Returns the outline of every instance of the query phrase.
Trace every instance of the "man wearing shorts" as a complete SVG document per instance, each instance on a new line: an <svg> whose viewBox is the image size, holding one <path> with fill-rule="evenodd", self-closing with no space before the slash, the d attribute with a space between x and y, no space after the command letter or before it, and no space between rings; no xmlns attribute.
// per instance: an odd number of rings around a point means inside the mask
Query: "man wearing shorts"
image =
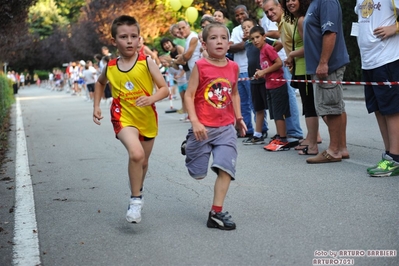
<svg viewBox="0 0 399 266"><path fill-rule="evenodd" d="M399 22L396 20L399 12L399 1L385 1L378 9L370 8L365 8L363 2L358 0L354 11L358 14L359 28L359 33L357 39L360 50L362 62L363 77L364 81L374 82L399 81ZM373 177L394 176L399 175L399 85L365 85L365 94L366 106L369 113L375 113L384 144L385 151L382 156L382 160L375 165L367 169L368 174Z"/></svg>
<svg viewBox="0 0 399 266"><path fill-rule="evenodd" d="M349 63L349 58L343 34L342 21L342 12L340 4L338 0L327 1L317 0L313 0L309 7L303 23L306 70L307 74L312 75L312 79L321 80L342 81L345 70L345 66ZM330 138L328 149L313 157L307 159L307 163L318 163L339 162L350 157L346 145L346 123L347 119L341 84L325 84L317 83L314 87L315 106L317 114L322 117L327 125Z"/></svg>

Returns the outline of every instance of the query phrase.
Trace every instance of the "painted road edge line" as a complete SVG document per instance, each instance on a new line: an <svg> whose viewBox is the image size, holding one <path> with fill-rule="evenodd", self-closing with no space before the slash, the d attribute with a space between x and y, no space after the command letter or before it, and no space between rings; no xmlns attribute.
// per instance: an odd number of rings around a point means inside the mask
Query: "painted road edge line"
<svg viewBox="0 0 399 266"><path fill-rule="evenodd" d="M39 246L37 225L35 211L32 182L29 167L28 155L24 128L22 115L19 98L17 96L16 101L16 149L15 172L15 206L14 215L15 223L14 230L13 265L20 265L24 266L37 265L41 265Z"/></svg>

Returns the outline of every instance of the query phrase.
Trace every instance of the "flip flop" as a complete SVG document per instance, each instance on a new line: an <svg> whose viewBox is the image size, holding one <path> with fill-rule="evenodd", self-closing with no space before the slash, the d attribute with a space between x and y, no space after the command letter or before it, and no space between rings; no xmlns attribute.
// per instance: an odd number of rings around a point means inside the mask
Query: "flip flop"
<svg viewBox="0 0 399 266"><path fill-rule="evenodd" d="M306 147L301 150L299 150L298 155L316 155L319 153L309 153L308 151L308 147Z"/></svg>
<svg viewBox="0 0 399 266"><path fill-rule="evenodd" d="M340 162L343 160L340 158L335 158L330 155L327 151L326 149L325 151L324 151L313 157L308 158L306 161L310 164L328 163L336 162Z"/></svg>
<svg viewBox="0 0 399 266"><path fill-rule="evenodd" d="M300 146L302 142L306 140L307 139L301 139L303 140L299 141ZM321 144L323 142L321 141L317 141L317 144ZM305 146L304 144L303 146Z"/></svg>
<svg viewBox="0 0 399 266"><path fill-rule="evenodd" d="M306 148L308 148L308 145L304 145L300 144L298 145L293 149L300 151Z"/></svg>

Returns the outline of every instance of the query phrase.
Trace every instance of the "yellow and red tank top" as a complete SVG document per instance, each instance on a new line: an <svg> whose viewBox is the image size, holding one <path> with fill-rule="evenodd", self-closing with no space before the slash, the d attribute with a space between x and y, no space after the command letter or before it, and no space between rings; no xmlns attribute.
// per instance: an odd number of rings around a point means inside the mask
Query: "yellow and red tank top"
<svg viewBox="0 0 399 266"><path fill-rule="evenodd" d="M137 128L141 136L152 138L156 137L158 130L158 118L155 106L155 104L144 107L137 107L135 102L139 97L152 95L153 91L153 82L151 74L148 67L146 56L139 53L137 60L131 69L127 71L121 71L118 67L118 58L109 61L107 68L106 75L112 86L112 93L113 101L111 107L111 121L113 125L115 133L118 134L122 128L129 126Z"/></svg>

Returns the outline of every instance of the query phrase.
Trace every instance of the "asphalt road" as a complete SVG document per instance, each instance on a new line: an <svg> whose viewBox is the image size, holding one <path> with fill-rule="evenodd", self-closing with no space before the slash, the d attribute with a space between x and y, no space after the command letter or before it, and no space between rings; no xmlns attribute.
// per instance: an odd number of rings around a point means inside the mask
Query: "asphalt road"
<svg viewBox="0 0 399 266"><path fill-rule="evenodd" d="M92 122L92 104L86 102L80 97L33 86L20 91L18 96L23 119L33 192L37 228L34 233L38 238L41 265L288 265L309 265L326 262L360 265L399 265L397 254L399 218L398 210L399 177L371 178L366 175L366 168L380 160L383 145L374 116L367 114L363 101L346 100L348 118L347 141L351 159L338 163L315 165L305 164L306 156L300 156L293 150L282 152L266 152L259 146L243 146L239 138L237 143L239 154L236 181L232 182L224 208L231 213L237 225L237 230L229 232L206 228L206 221L212 198L215 175L210 170L208 177L200 182L189 178L179 146L191 124L179 121L180 115L176 113L167 114L169 100L157 103L159 118L159 135L156 140L145 185L145 203L142 222L138 224L127 224L125 216L129 195L127 173L127 154L120 142L115 139L108 112L103 104L104 121L100 127ZM15 154L17 129L13 123L10 139L9 159L0 172L0 265L12 265L15 249L14 214L16 183ZM321 122L320 129L323 142L319 147L320 152L328 146L327 127ZM390 250L394 257L371 257L373 250ZM349 259L328 261L322 259L333 259L333 251L342 252L336 259ZM269 136L276 134L274 124L271 120ZM17 118L14 105L12 116L13 122ZM176 99L174 106L180 109L180 102ZM304 118L300 121L305 130Z"/></svg>

